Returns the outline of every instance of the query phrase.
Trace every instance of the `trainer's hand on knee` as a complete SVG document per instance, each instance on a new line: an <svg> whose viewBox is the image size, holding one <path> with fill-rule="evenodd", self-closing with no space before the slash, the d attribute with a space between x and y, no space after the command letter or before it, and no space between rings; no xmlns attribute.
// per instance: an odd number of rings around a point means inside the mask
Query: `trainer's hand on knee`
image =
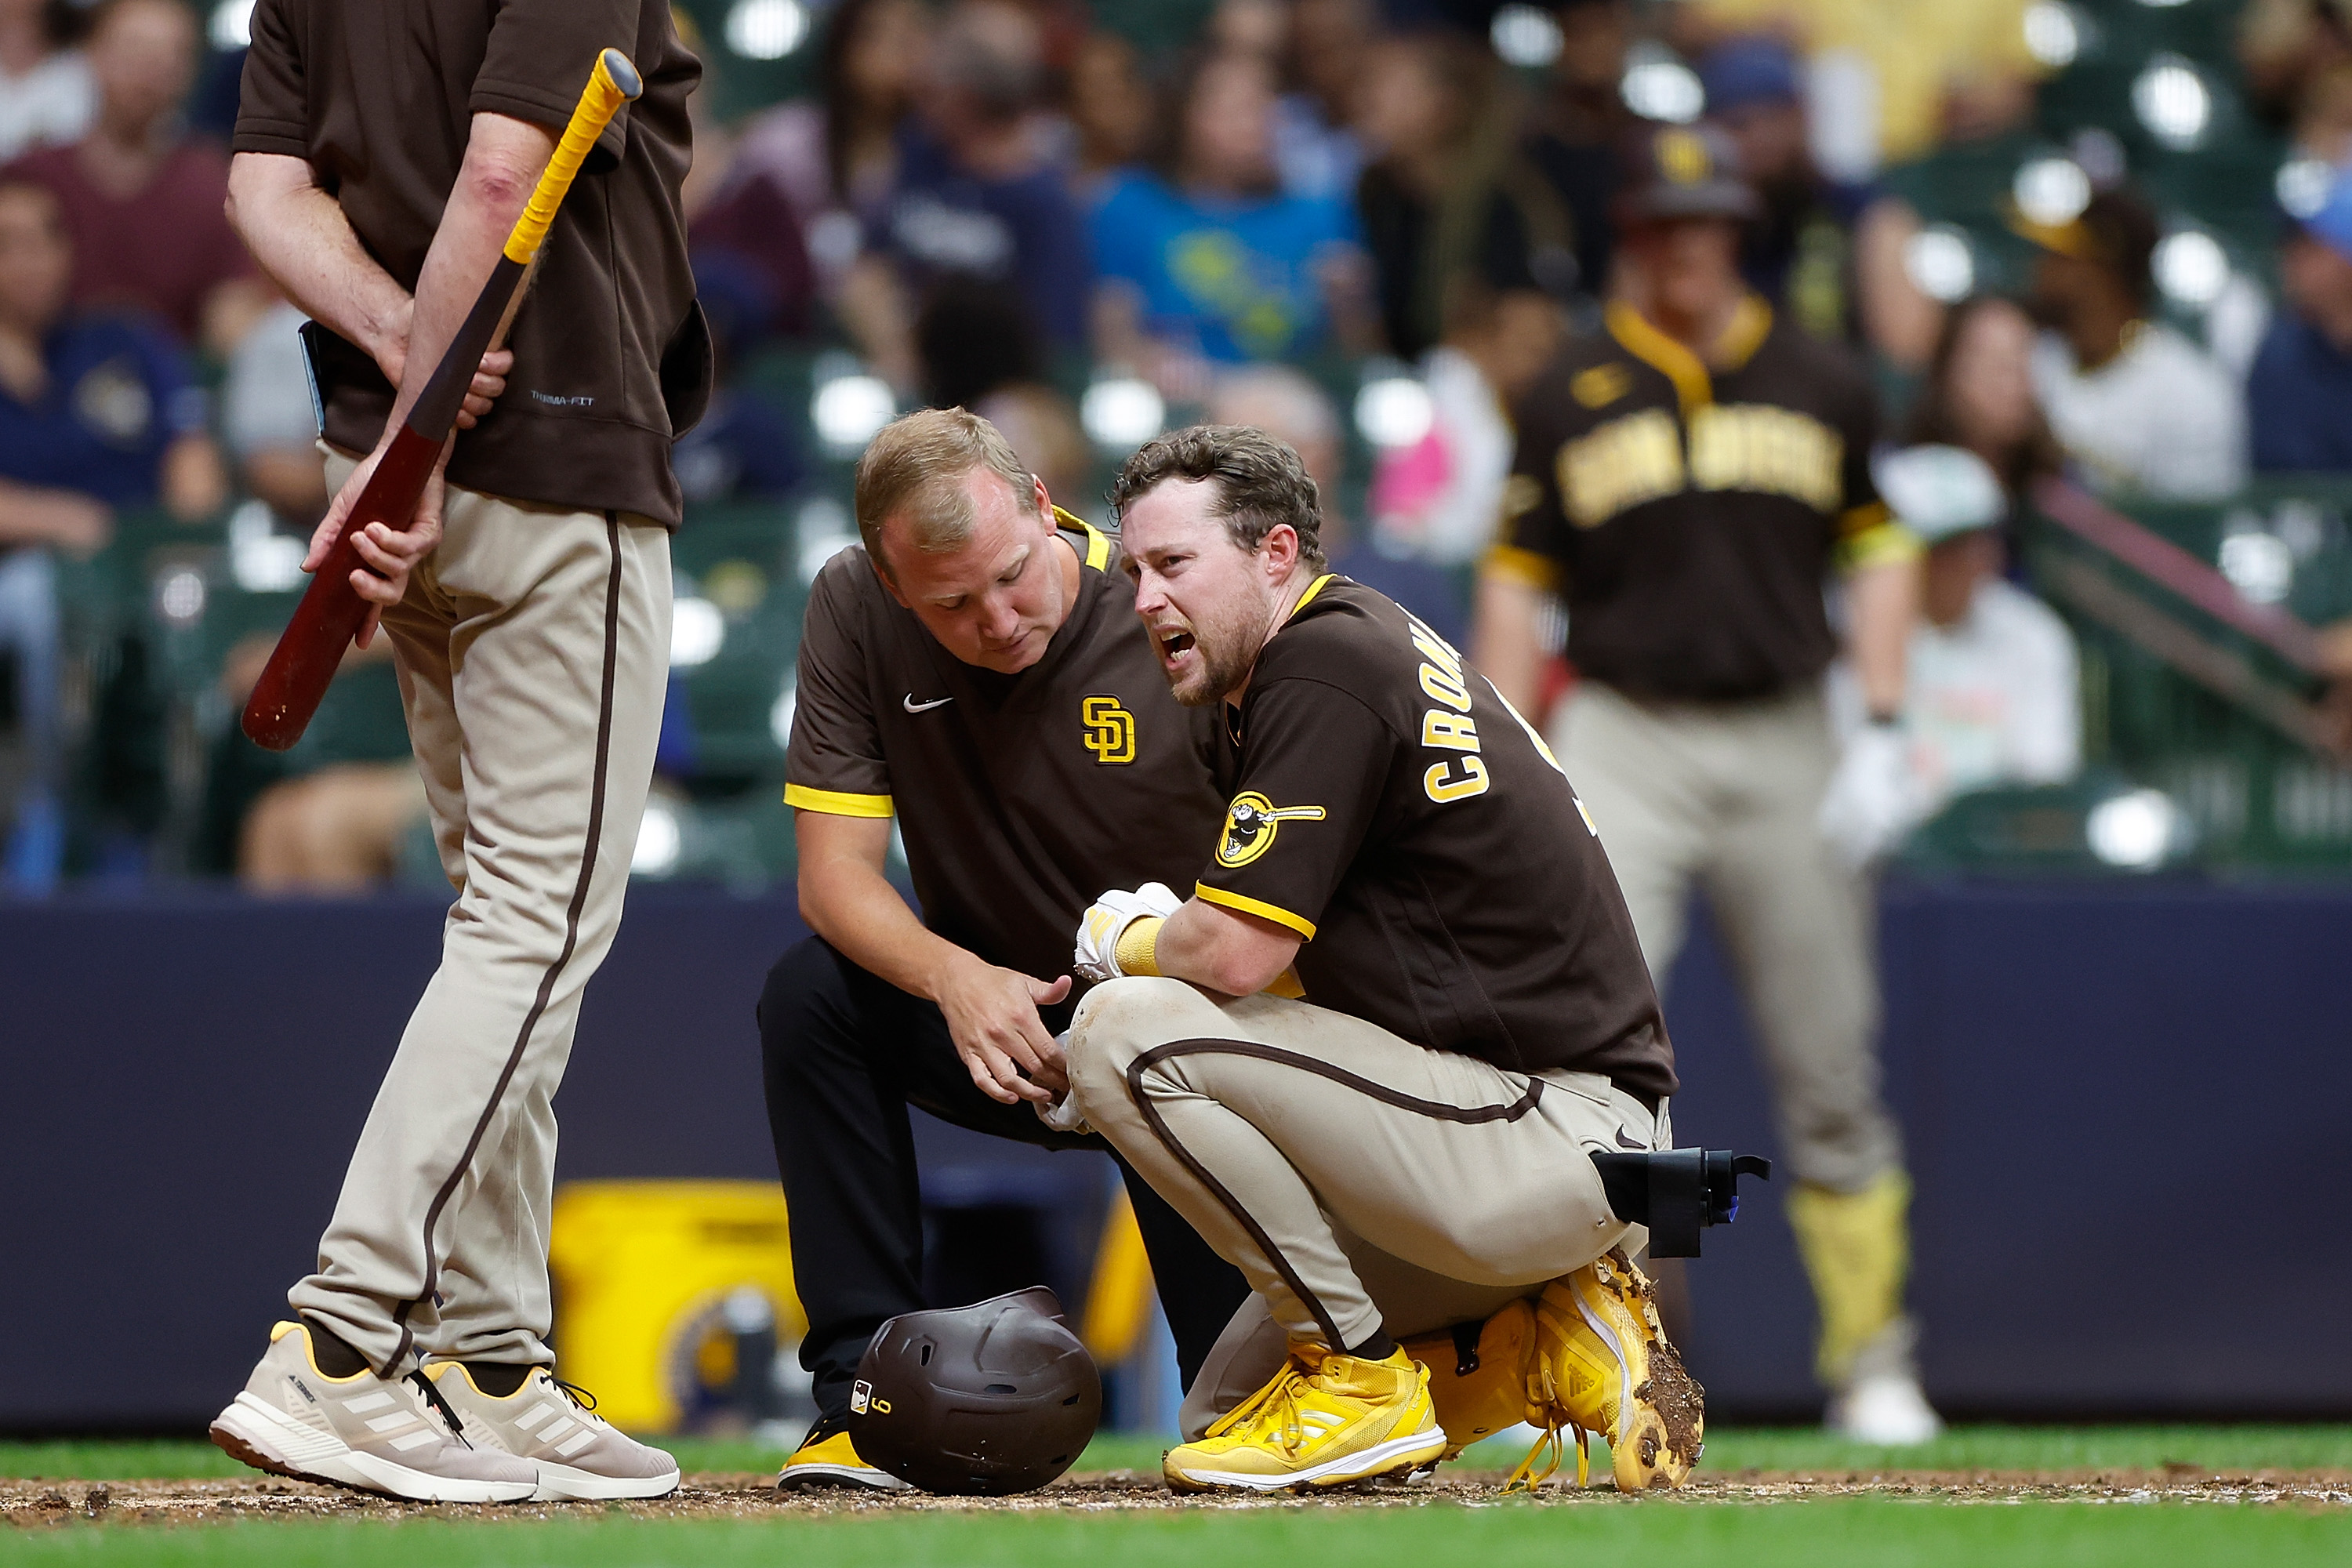
<svg viewBox="0 0 2352 1568"><path fill-rule="evenodd" d="M1068 993L1070 982L1066 975L1046 983L967 955L936 986L936 998L946 1018L956 1050L977 1087L991 1098L1009 1105L1027 1100L1047 1105L1068 1088L1061 1050L1046 1029L1037 1009L1060 1002Z"/></svg>

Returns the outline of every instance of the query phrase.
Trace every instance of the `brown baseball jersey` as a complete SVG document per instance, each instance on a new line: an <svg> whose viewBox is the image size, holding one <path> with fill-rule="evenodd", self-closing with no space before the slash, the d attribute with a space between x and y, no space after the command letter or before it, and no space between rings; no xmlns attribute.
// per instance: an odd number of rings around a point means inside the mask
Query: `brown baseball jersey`
<svg viewBox="0 0 2352 1568"><path fill-rule="evenodd" d="M1517 406L1519 441L1498 542L1487 567L1563 595L1569 616L1568 657L1581 673L1636 697L1717 701L1764 698L1819 677L1837 650L1823 603L1823 581L1833 563L1852 567L1915 552L1917 546L1877 496L1867 464L1876 432L1875 397L1865 375L1841 350L1781 321L1752 295L1738 310L1712 370L1622 302L1609 308L1605 330L1572 343Z"/></svg>
<svg viewBox="0 0 2352 1568"><path fill-rule="evenodd" d="M688 264L680 189L691 156L687 102L702 68L677 38L667 0L260 0L254 9L233 149L305 159L375 261L413 292L468 144L471 115L491 111L560 132L567 123L602 48L619 47L640 70L646 90L607 125L558 212L509 341L516 357L506 393L456 445L446 477L468 489L570 510L620 510L677 527L683 505L669 451L707 402L711 354ZM373 448L392 407L394 391L366 352L321 328L310 335L325 439L353 453Z"/></svg>
<svg viewBox="0 0 2352 1568"><path fill-rule="evenodd" d="M1099 893L1156 880L1181 885L1222 818L1219 721L1213 709L1183 709L1171 694L1107 536L1064 512L1061 531L1080 562L1077 599L1038 664L1012 677L963 664L948 652L885 590L862 546L843 550L818 574L803 622L784 800L797 809L862 817L897 817L924 921L934 932L992 963L1043 979L1069 972L1076 930Z"/></svg>
<svg viewBox="0 0 2352 1568"><path fill-rule="evenodd" d="M1451 646L1389 598L1340 576L1322 576L1262 651L1239 709L1227 707L1235 787L1197 896L1288 927L1306 938L1294 964L1308 1001L1366 1019L1409 1041L1528 1072L1559 1068L1600 1073L1654 1100L1675 1090L1672 1049L1627 910L1596 833L1547 745Z"/></svg>

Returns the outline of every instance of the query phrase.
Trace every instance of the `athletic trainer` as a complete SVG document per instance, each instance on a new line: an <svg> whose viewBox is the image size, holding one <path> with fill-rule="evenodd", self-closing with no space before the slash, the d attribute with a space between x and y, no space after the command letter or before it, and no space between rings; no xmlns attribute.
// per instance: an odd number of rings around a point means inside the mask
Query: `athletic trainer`
<svg viewBox="0 0 2352 1568"><path fill-rule="evenodd" d="M603 48L629 53L646 89L605 131L554 221L505 354L486 361L445 467L402 530L372 523L356 542L371 572L352 574L389 637L444 869L456 889L439 967L415 1010L363 1130L318 1258L250 1382L211 1429L224 1449L262 1468L436 1501L647 1497L676 1488L676 1461L609 1427L553 1378L547 1247L557 1129L551 1106L572 1042L580 997L616 931L660 726L670 640L669 531L681 519L669 448L708 400L709 350L688 268L678 190L690 157L687 100L701 68L676 39L666 0L262 0L254 9L230 185L233 221L264 268L318 324L311 344L335 500L306 563L314 570L490 272ZM320 1050L376 1049L320 1018Z"/></svg>
<svg viewBox="0 0 2352 1568"><path fill-rule="evenodd" d="M1820 1374L1832 1392L1832 1425L1873 1443L1923 1441L1937 1428L1913 1371L1911 1322L1902 1312L1908 1194L1896 1125L1881 1099L1869 886L1860 868L1908 818L1911 805L1900 728L1906 642L1916 617L1917 543L1878 497L1868 465L1877 429L1873 387L1840 348L1807 337L1746 289L1738 268L1739 225L1760 211L1719 132L1677 126L1654 132L1619 214L1624 228L1605 329L1571 343L1518 407L1519 446L1501 537L1483 570L1473 657L1502 694L1531 713L1539 690L1542 598L1558 593L1568 610L1567 654L1580 681L1551 721L1550 737L1604 833L1653 975L1667 976L1683 942L1691 882L1702 884L1751 1011L1775 1096L1782 1146L1801 1184L1788 1205L1821 1309ZM1852 658L1871 721L1841 754L1825 713L1821 677L1840 646L1823 604L1832 570L1843 573Z"/></svg>
<svg viewBox="0 0 2352 1568"><path fill-rule="evenodd" d="M1081 971L1113 978L1085 999L1069 1037L1074 1107L1247 1277L1257 1297L1233 1322L1164 1473L1180 1490L1334 1485L1430 1464L1455 1447L1433 1407L1427 1370L1397 1339L1535 1307L1533 1383L1554 1415L1612 1439L1621 1487L1679 1484L1697 1457L1702 1412L1624 1252L1643 1240L1611 1211L1591 1152L1671 1147L1672 1049L1607 858L1549 751L1456 652L1392 601L1325 570L1316 488L1294 451L1251 427L1202 426L1155 439L1128 462L1115 489L1134 599L1177 700L1217 713L1233 751L1235 786L1221 826L1194 845L1195 891L1186 902L1114 889L1089 910L1077 940ZM1294 969L1303 1000L1258 994ZM1518 1365L1493 1368L1520 1393Z"/></svg>
<svg viewBox="0 0 2352 1568"><path fill-rule="evenodd" d="M801 909L815 935L785 953L771 972L759 1006L770 1118L790 1214L795 1279L809 1325L802 1348L821 1416L780 1475L779 1485L901 1486L857 1455L845 1426L858 1358L884 1320L921 1307L922 1221L908 1104L964 1127L1051 1148L1106 1148L1101 1141L1048 1128L1034 1111L1065 1089L1058 1033L1073 1003L1068 933L1099 886L1169 876L1189 862L1220 819L1215 723L1171 700L1132 613L1110 540L1063 511L987 420L954 408L909 414L878 433L859 462L855 501L863 542L835 555L817 577L803 627L785 800L795 808ZM1188 1382L1247 1289L1240 1277L1129 1171L1129 1189ZM921 911L919 920L885 875L895 817Z"/></svg>

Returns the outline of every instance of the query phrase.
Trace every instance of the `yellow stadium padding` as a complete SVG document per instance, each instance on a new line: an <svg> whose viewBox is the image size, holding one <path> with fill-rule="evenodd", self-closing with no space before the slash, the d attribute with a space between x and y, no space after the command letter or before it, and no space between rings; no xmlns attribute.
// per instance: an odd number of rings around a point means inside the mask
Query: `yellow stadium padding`
<svg viewBox="0 0 2352 1568"><path fill-rule="evenodd" d="M557 1193L552 1217L550 1259L557 1294L556 1345L565 1378L594 1392L601 1414L625 1430L656 1434L676 1428L697 1385L722 1380L731 1371L733 1344L712 1345L723 1302L745 1286L761 1290L773 1307L780 1355L803 1337L804 1321L794 1289L784 1200L774 1183L711 1181L617 1181L567 1183Z"/></svg>
<svg viewBox="0 0 2352 1568"><path fill-rule="evenodd" d="M1127 1359L1138 1349L1149 1321L1153 1300L1153 1279L1143 1242L1127 1193L1118 1192L1106 1218L1082 1319L1081 1340L1098 1365L1112 1365Z"/></svg>

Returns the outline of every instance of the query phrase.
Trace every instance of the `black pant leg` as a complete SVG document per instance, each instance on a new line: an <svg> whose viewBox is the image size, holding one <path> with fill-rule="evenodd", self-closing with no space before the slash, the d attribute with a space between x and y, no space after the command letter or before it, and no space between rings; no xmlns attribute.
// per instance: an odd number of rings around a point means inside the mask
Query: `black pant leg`
<svg viewBox="0 0 2352 1568"><path fill-rule="evenodd" d="M857 1362L876 1329L891 1316L922 1308L922 1201L907 1104L968 1129L1048 1148L1110 1151L1106 1141L1048 1130L1026 1103L1005 1106L972 1084L937 1005L898 990L856 965L819 938L810 937L786 952L771 970L758 1008L770 1125L788 1206L795 1285L810 1326L800 1352L820 1412L844 1414ZM1184 1220L1131 1171L1123 1171L1187 1387L1249 1288L1237 1269L1213 1253Z"/></svg>
<svg viewBox="0 0 2352 1568"><path fill-rule="evenodd" d="M1189 1391L1214 1342L1251 1291L1244 1277L1233 1264L1216 1254L1184 1217L1116 1153L1150 1262L1161 1307L1174 1340L1182 1388Z"/></svg>
<svg viewBox="0 0 2352 1568"><path fill-rule="evenodd" d="M918 1172L904 1090L892 1068L898 1053L879 1046L923 1028L919 1001L877 982L814 936L787 951L767 976L758 1008L768 1114L788 1212L795 1287L809 1323L800 1359L814 1378L814 1403L826 1414L845 1413L856 1363L877 1326L893 1315L919 1309L923 1235ZM944 1021L929 1010L946 1049Z"/></svg>

